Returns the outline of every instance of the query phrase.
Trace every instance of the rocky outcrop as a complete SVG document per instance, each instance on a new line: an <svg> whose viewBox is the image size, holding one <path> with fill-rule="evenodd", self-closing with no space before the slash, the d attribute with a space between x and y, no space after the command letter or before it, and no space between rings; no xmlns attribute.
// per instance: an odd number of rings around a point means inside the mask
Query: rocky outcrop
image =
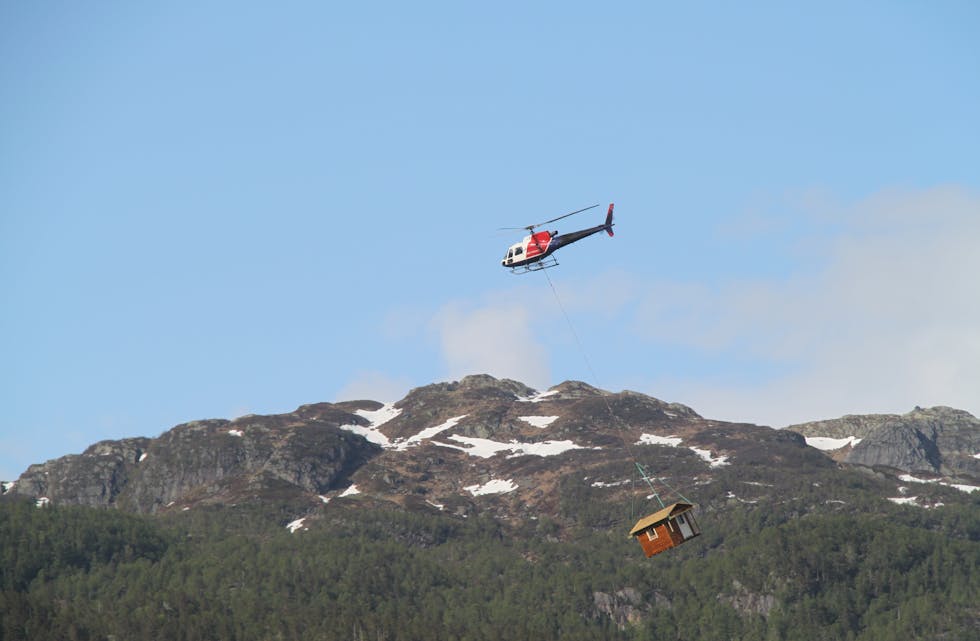
<svg viewBox="0 0 980 641"><path fill-rule="evenodd" d="M728 604L742 615L748 615L753 614L767 617L776 604L776 599L773 594L765 593L757 593L748 589L737 580L732 580L732 594L721 594L716 597L720 602Z"/></svg>
<svg viewBox="0 0 980 641"><path fill-rule="evenodd" d="M862 439L842 456L845 463L870 467L884 466L907 472L980 479L980 460L976 456L980 451L980 420L965 411L940 406L926 409L918 408L904 415L881 415L847 416L837 419L796 425L786 428L810 437L822 436L836 438L856 437Z"/></svg>
<svg viewBox="0 0 980 641"><path fill-rule="evenodd" d="M980 480L980 460L974 456L980 452L980 420L966 412L946 407L935 407L927 409L917 409L903 416L885 423L854 447L845 460L850 463L868 466L883 465L911 472L926 472L950 476L968 476Z"/></svg>
<svg viewBox="0 0 980 641"><path fill-rule="evenodd" d="M900 415L892 414L873 414L869 415L846 415L837 419L823 420L791 425L785 428L808 437L825 437L839 439L854 437L860 439L866 438L885 423L900 418Z"/></svg>
<svg viewBox="0 0 980 641"><path fill-rule="evenodd" d="M429 427L441 424L455 417L467 415L466 425L459 432L465 436L477 438L490 438L499 434L513 433L521 428L521 423L516 418L508 416L508 410L520 399L535 395L536 391L516 381L495 378L487 375L472 375L455 382L444 382L413 389L394 406L401 411L401 415L385 425L383 431L391 439L408 438Z"/></svg>
<svg viewBox="0 0 980 641"><path fill-rule="evenodd" d="M46 463L31 465L10 489L10 494L27 496L37 499L43 497L53 500L69 499L72 503L95 507L111 504L127 484L149 446L151 438L131 438L117 441L105 441L94 444L79 455L69 455Z"/></svg>
<svg viewBox="0 0 980 641"><path fill-rule="evenodd" d="M247 416L235 421L207 420L178 425L155 439L142 438L100 442L79 455L71 455L30 467L11 489L11 493L37 498L46 496L50 501L103 507L114 506L138 512L154 512L177 503L266 495L270 491L303 494L323 494L378 452L378 448L352 433L339 428L338 423L355 421L355 415L322 407L317 412L304 405L297 413L271 416Z"/></svg>
<svg viewBox="0 0 980 641"><path fill-rule="evenodd" d="M608 618L621 629L642 623L649 614L651 607L643 598L640 592L634 588L627 587L612 593L596 591L593 595L593 618ZM658 593L654 595L657 607L670 608L670 602L662 595Z"/></svg>

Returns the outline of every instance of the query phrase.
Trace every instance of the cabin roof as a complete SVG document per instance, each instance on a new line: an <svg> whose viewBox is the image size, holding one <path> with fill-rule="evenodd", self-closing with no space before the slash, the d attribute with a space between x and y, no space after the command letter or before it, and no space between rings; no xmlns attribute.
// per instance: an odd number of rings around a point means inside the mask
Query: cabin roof
<svg viewBox="0 0 980 641"><path fill-rule="evenodd" d="M635 536L642 531L649 527L665 521L670 518L683 513L693 508L693 504L679 502L670 505L657 512L640 519L634 526L630 532L630 536Z"/></svg>

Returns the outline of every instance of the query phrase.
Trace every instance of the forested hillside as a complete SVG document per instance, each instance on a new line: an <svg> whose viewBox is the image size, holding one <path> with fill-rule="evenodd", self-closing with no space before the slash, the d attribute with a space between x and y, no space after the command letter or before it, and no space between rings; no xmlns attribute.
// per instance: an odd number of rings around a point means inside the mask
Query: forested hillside
<svg viewBox="0 0 980 641"><path fill-rule="evenodd" d="M917 478L887 465L838 464L793 431L705 419L690 408L628 391L613 394L572 380L540 393L514 381L473 376L414 389L395 405L365 401L304 405L289 414L197 421L173 427L157 437L98 442L82 453L31 466L0 499L0 641L83 640L375 641L607 639L865 641L919 639L977 641L980 621L980 498L974 476ZM702 535L648 559L628 533L639 518L662 508L652 491L693 504ZM976 419L953 425L943 410L922 412L938 437L900 439L888 449L903 455L926 443L945 462L975 451Z"/></svg>
<svg viewBox="0 0 980 641"><path fill-rule="evenodd" d="M292 507L268 504L216 507L154 517L81 507L37 507L31 501L0 500L0 640L9 641L84 639L236 640L597 639L853 639L861 641L907 639L976 640L980 620L980 503L976 499L931 510L893 505L879 499L869 511L864 487L839 488L840 503L815 505L816 494L778 505L744 504L722 510L710 503L698 515L705 534L680 547L647 560L625 535L622 505L597 509L590 496L562 493L562 513L581 525L561 530L553 520L541 517L510 528L488 517L464 518L361 506L342 509L292 534L284 525ZM599 527L619 510L619 522Z"/></svg>

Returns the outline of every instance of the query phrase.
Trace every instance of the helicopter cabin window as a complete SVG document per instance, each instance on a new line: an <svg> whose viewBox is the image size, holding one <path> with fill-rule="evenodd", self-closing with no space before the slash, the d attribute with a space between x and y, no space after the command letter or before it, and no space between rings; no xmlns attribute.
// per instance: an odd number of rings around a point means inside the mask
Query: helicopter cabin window
<svg viewBox="0 0 980 641"><path fill-rule="evenodd" d="M517 255L521 255L523 252L523 248L521 247L519 247L514 250L515 256Z"/></svg>
<svg viewBox="0 0 980 641"><path fill-rule="evenodd" d="M651 541L655 540L659 538L659 536L655 528L649 528L646 533L648 540L652 540Z"/></svg>

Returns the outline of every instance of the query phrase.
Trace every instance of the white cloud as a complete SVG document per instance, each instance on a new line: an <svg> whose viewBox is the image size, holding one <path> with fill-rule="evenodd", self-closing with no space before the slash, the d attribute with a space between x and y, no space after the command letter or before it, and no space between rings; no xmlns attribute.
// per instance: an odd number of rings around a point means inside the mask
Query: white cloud
<svg viewBox="0 0 980 641"><path fill-rule="evenodd" d="M252 409L247 406L243 405L239 405L233 410L227 414L230 420L236 420L243 417L250 415L254 413Z"/></svg>
<svg viewBox="0 0 980 641"><path fill-rule="evenodd" d="M393 378L379 372L366 371L357 374L335 394L336 401L362 400L373 400L386 403L397 401L404 397L412 386L408 379Z"/></svg>
<svg viewBox="0 0 980 641"><path fill-rule="evenodd" d="M834 235L819 235L807 256L822 255L822 263L776 279L730 282L720 286L661 284L648 288L639 324L647 338L747 362L777 365L780 375L743 383L726 380L656 380L656 390L693 405L701 413L722 418L751 420L775 425L858 412L908 411L915 405L946 404L977 413L980 408L980 252L980 197L952 187L916 192L880 194L849 207L819 212L824 220L840 226Z"/></svg>
<svg viewBox="0 0 980 641"><path fill-rule="evenodd" d="M438 334L442 357L448 369L449 378L457 379L469 374L485 373L500 378L512 378L541 390L550 386L550 373L547 353L543 344L535 338L531 325L532 318L525 305L520 304L521 297L489 302L478 306L455 303L444 306L432 320L432 326Z"/></svg>

